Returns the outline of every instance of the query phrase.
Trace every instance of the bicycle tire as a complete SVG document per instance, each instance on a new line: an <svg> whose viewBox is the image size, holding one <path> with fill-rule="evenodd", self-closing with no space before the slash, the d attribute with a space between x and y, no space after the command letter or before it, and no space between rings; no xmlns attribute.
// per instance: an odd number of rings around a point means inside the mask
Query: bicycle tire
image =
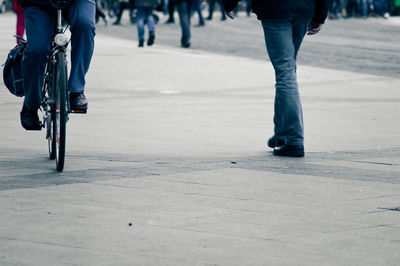
<svg viewBox="0 0 400 266"><path fill-rule="evenodd" d="M46 137L48 144L49 158L53 161L56 157L56 142L53 136L53 122L55 119L55 105L51 99L54 99L54 80L51 76L51 78L46 78L44 86L45 86L44 91L46 100L45 103L45 120L44 120L46 131ZM49 61L46 72L54 76L54 70L53 66Z"/></svg>
<svg viewBox="0 0 400 266"><path fill-rule="evenodd" d="M56 159L56 140L53 135L53 122L55 119L55 108L53 107L51 107L51 109L49 113L51 119L48 121L46 121L46 125L48 137L48 138L49 158L52 160Z"/></svg>
<svg viewBox="0 0 400 266"><path fill-rule="evenodd" d="M56 167L57 171L62 171L64 167L65 155L66 131L66 125L68 113L67 108L67 69L65 56L65 52L60 51L57 55L57 58L55 66L55 79L53 84L55 84L55 89L54 87L56 101L55 108L55 116L53 122L53 137L56 141Z"/></svg>

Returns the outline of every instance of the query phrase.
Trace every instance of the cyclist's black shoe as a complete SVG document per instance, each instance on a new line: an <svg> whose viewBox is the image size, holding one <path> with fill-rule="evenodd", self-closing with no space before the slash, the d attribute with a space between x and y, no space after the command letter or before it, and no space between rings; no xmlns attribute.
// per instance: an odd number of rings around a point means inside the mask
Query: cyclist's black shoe
<svg viewBox="0 0 400 266"><path fill-rule="evenodd" d="M87 111L88 106L88 102L83 92L80 92L76 93L70 93L70 107L72 112L77 113L86 113Z"/></svg>
<svg viewBox="0 0 400 266"><path fill-rule="evenodd" d="M22 127L27 130L41 130L42 128L42 126L37 113L37 109L36 111L32 111L27 108L24 103L21 113L20 111L20 118Z"/></svg>

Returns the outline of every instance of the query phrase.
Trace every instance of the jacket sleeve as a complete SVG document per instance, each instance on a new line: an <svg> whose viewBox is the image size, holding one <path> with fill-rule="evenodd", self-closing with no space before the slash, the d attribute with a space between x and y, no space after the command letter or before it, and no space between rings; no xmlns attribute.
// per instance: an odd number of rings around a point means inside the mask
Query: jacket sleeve
<svg viewBox="0 0 400 266"><path fill-rule="evenodd" d="M330 1L331 0L315 0L315 14L313 18L312 17L312 21L323 24L325 21L325 20L327 17Z"/></svg>
<svg viewBox="0 0 400 266"><path fill-rule="evenodd" d="M225 11L229 12L235 9L237 5L240 0L223 0L223 6Z"/></svg>

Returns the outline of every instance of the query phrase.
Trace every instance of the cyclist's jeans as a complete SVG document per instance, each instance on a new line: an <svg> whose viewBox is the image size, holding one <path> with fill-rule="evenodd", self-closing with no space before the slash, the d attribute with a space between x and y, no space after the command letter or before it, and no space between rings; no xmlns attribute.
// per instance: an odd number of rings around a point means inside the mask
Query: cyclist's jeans
<svg viewBox="0 0 400 266"><path fill-rule="evenodd" d="M47 56L50 51L50 44L52 40L56 21L55 13L47 10L36 7L28 7L24 9L27 40L27 46L25 50L22 65L25 90L25 97L24 102L28 109L37 110L40 106L42 95L42 87L45 68L47 60ZM95 24L94 25L95 13L95 4L94 0L76 0L74 4L67 10L63 14L65 20L69 23L71 32L71 70L68 82L68 87L71 92L83 92L85 85L85 76L88 71L94 48Z"/></svg>
<svg viewBox="0 0 400 266"><path fill-rule="evenodd" d="M274 131L276 138L284 140L286 144L295 145L302 145L304 140L303 116L296 75L296 60L297 54L307 29L310 19L297 17L291 20L262 20L265 38L266 46L269 56L275 70L276 86L276 90L274 112Z"/></svg>

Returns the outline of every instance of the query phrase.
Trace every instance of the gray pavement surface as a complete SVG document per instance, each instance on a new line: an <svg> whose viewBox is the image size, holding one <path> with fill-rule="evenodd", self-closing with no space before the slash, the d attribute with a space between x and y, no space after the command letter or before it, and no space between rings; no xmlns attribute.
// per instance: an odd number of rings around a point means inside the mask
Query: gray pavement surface
<svg viewBox="0 0 400 266"><path fill-rule="evenodd" d="M64 172L56 173L54 162L49 160L44 132L27 132L20 127L19 118L22 99L11 96L0 82L0 231L0 265L400 265L400 115L400 77L393 74L379 75L344 68L320 67L315 63L298 64L298 73L304 111L306 132L306 158L276 158L265 145L273 130L272 120L274 89L274 74L269 62L247 55L197 48L194 36L192 49L183 49L162 41L169 29L160 27L154 47L137 48L136 39L112 34L106 31L124 29L116 27L103 28L98 27L95 53L87 82L86 94L89 100L88 115L72 115L68 123L66 164ZM4 58L13 45L14 17L12 13L0 14L0 58ZM322 34L305 40L305 45L323 41L327 36ZM394 21L378 21L391 29L400 29ZM233 31L240 31L233 22L222 26ZM376 46L377 53L385 53L386 46ZM399 69L400 63L393 54L393 66ZM136 37L136 29L130 26L131 35ZM362 22L349 20L350 27ZM247 47L253 49L250 39ZM393 34L388 30L387 39Z"/></svg>
<svg viewBox="0 0 400 266"><path fill-rule="evenodd" d="M327 20L317 38L306 38L302 45L298 58L298 64L384 76L399 77L400 73L399 67L400 57L400 17L391 17L386 20L381 18L355 19ZM261 25L254 15L247 17L243 14L233 20L220 21L217 13L213 21L206 21L206 27L192 27L192 45L194 49L222 54L226 54L262 60L263 62L268 59ZM111 25L104 27L103 22L98 23L97 31L111 36L137 41L136 25L130 24L127 10L121 24L117 26ZM163 24L167 19L161 16L160 22L156 27L157 43L175 47L179 46L180 34L178 19L175 24ZM197 18L193 17L192 21L195 26Z"/></svg>

